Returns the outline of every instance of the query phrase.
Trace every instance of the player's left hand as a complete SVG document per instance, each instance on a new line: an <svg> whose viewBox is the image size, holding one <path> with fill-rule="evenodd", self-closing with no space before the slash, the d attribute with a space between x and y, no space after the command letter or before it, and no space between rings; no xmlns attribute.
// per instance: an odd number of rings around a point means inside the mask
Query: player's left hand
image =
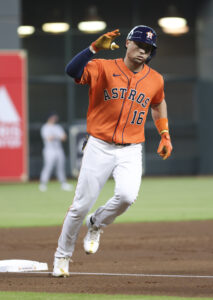
<svg viewBox="0 0 213 300"><path fill-rule="evenodd" d="M119 29L117 29L111 32L108 32L102 35L95 41L94 41L91 45L96 52L103 49L106 50L114 50L119 48L119 45L115 44L117 43L112 43L114 39L120 35Z"/></svg>
<svg viewBox="0 0 213 300"><path fill-rule="evenodd" d="M157 152L163 159L164 160L166 160L171 154L173 148L171 143L171 139L169 134L170 133L166 132L161 135L161 139Z"/></svg>

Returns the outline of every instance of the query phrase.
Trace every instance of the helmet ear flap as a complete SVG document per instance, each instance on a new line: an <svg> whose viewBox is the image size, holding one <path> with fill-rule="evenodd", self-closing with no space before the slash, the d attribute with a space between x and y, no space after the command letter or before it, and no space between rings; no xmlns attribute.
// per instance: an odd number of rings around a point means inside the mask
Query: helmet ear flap
<svg viewBox="0 0 213 300"><path fill-rule="evenodd" d="M148 64L152 58L151 54L146 60L146 64Z"/></svg>
<svg viewBox="0 0 213 300"><path fill-rule="evenodd" d="M149 62L153 57L154 56L156 55L156 48L154 48L151 53L149 57L147 58L146 63L147 65Z"/></svg>

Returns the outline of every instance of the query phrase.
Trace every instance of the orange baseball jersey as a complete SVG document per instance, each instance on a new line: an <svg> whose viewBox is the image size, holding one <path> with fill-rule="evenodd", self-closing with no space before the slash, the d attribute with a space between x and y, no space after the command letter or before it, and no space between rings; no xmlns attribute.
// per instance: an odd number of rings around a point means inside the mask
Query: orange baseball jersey
<svg viewBox="0 0 213 300"><path fill-rule="evenodd" d="M93 136L108 142L112 142L121 144L132 143L140 143L145 140L144 131L144 127L148 111L150 104L156 104L161 102L164 98L164 84L163 77L157 72L145 64L143 69L136 74L129 70L122 59L109 60L101 59L92 59L85 67L81 79L75 81L80 84L87 84L90 86L89 93L89 104L87 116L87 132Z"/></svg>

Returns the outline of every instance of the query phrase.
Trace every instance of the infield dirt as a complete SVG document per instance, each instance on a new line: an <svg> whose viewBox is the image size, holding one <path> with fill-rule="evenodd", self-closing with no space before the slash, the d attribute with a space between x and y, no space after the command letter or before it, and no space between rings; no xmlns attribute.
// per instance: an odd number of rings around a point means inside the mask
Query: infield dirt
<svg viewBox="0 0 213 300"><path fill-rule="evenodd" d="M159 274L182 275L204 275L213 276L213 221L192 221L194 222L149 223L113 224L104 229L99 250L95 255L86 255L83 250L82 241L86 231L86 227L82 227L78 240L73 258L74 262L70 264L70 272L118 273ZM208 297L213 297L213 278L152 277L104 276L80 275L73 275L68 278L54 278L47 274L0 273L0 291L21 291L75 293L127 294L162 295ZM26 259L47 262L51 272L52 268L53 257L61 227L42 227L44 228L0 229L0 259Z"/></svg>

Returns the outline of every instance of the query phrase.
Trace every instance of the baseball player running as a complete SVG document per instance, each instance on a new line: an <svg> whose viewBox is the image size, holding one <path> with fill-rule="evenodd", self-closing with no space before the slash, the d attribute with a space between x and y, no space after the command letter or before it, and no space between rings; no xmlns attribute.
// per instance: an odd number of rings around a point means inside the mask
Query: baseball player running
<svg viewBox="0 0 213 300"><path fill-rule="evenodd" d="M53 171L54 167L56 167L56 174L58 179L61 184L62 190L68 191L72 190L72 185L68 184L65 173L65 156L62 144L67 138L67 136L64 130L61 125L57 124L58 120L58 115L55 113L51 113L48 118L46 123L41 127L41 136L43 140L44 145L43 152L43 156L44 164L41 172L39 189L43 192L47 190L47 184Z"/></svg>
<svg viewBox="0 0 213 300"><path fill-rule="evenodd" d="M85 217L95 203L101 190L111 174L115 181L114 195L107 201L105 205L100 207L91 215L87 215L86 222L88 231L84 239L84 249L87 254L94 253L98 250L102 228L112 223L116 217L125 212L137 198L140 186L142 173L142 143L145 139L144 134L144 128L149 107L151 107L152 118L161 137L160 143L157 151L164 160L170 156L172 150L167 117L167 107L164 95L164 82L162 76L147 65L157 51L155 30L147 26L140 25L133 28L129 33L126 40L126 53L124 58L109 60L94 58L95 54L101 50L113 50L120 47L112 41L121 34L118 29L102 35L87 48L75 56L66 67L67 74L75 79L76 84L89 84L89 104L87 116L87 129L89 137L84 153L80 172L73 202L66 215L55 254L53 276L69 276L69 262L72 256L79 231Z"/></svg>

